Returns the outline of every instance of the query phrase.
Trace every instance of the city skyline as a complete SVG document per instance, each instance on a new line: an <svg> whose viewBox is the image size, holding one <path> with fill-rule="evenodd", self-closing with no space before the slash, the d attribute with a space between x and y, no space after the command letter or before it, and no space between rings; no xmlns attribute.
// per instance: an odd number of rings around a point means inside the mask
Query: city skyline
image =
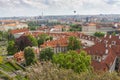
<svg viewBox="0 0 120 80"><path fill-rule="evenodd" d="M0 17L4 17L21 16L33 16L42 15L42 11L44 15L73 15L75 14L74 11L76 11L76 14L83 15L87 15L88 14L92 15L97 14L119 14L120 12L120 8L119 4L120 6L120 1L118 0L88 0L90 1L86 0L0 0Z"/></svg>

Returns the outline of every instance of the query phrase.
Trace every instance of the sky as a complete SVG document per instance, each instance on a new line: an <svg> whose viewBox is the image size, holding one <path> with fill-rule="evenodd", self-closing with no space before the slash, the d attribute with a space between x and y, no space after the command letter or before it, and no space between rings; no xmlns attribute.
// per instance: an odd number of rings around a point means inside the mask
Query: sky
<svg viewBox="0 0 120 80"><path fill-rule="evenodd" d="M77 14L81 15L102 14L120 14L120 0L0 0L0 17L4 17L19 16L37 16L42 15L42 11L43 13L43 15L73 15ZM76 11L76 13L73 12Z"/></svg>

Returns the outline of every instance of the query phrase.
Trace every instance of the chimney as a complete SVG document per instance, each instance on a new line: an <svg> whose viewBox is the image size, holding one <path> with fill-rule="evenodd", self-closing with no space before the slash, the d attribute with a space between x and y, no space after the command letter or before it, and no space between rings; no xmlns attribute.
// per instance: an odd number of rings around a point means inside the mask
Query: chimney
<svg viewBox="0 0 120 80"><path fill-rule="evenodd" d="M105 33L104 38L107 36Z"/></svg>
<svg viewBox="0 0 120 80"><path fill-rule="evenodd" d="M109 35L110 40L112 36L113 35Z"/></svg>
<svg viewBox="0 0 120 80"><path fill-rule="evenodd" d="M106 44L105 46L107 49L108 45L108 44Z"/></svg>
<svg viewBox="0 0 120 80"><path fill-rule="evenodd" d="M108 46L111 48L111 45Z"/></svg>
<svg viewBox="0 0 120 80"><path fill-rule="evenodd" d="M119 34L119 38L120 40L120 36Z"/></svg>

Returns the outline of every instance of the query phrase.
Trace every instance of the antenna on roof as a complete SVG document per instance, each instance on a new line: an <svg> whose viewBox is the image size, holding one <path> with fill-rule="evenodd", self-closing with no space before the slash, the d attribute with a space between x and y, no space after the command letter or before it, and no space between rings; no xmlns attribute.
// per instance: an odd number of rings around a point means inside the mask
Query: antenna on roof
<svg viewBox="0 0 120 80"><path fill-rule="evenodd" d="M43 18L44 16L42 11L42 13L42 20Z"/></svg>

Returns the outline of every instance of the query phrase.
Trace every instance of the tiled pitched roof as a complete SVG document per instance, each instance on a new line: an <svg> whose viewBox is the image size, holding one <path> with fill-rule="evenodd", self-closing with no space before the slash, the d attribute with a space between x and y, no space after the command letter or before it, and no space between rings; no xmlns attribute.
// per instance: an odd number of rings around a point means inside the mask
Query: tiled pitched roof
<svg viewBox="0 0 120 80"><path fill-rule="evenodd" d="M24 59L24 52L22 51L15 53L14 58L19 62L21 62L22 59Z"/></svg>
<svg viewBox="0 0 120 80"><path fill-rule="evenodd" d="M112 45L111 47L114 52L115 52L118 57L120 57L120 45Z"/></svg>
<svg viewBox="0 0 120 80"><path fill-rule="evenodd" d="M11 30L10 33L13 34L24 32L28 32L30 30L26 28L21 29Z"/></svg>
<svg viewBox="0 0 120 80"><path fill-rule="evenodd" d="M57 40L48 41L46 42L42 45L41 46L42 48L47 47L52 47L63 46L67 46L68 45L67 40L67 38L61 38Z"/></svg>
<svg viewBox="0 0 120 80"><path fill-rule="evenodd" d="M114 36L110 35L106 35L101 39L102 41L100 42L105 43L105 42L108 44L112 44L114 40L116 45L120 45L120 36ZM106 42L106 41L107 41L108 42Z"/></svg>
<svg viewBox="0 0 120 80"><path fill-rule="evenodd" d="M88 48L84 49L88 54L92 56L96 56L101 57L101 60L100 61L96 60L92 60L92 64L91 65L93 66L94 70L103 70L104 71L109 70L109 68L113 63L116 57L116 53L115 52L111 47L112 46L107 45L104 43L98 43ZM106 56L104 59L103 56ZM107 49L107 54L106 52Z"/></svg>
<svg viewBox="0 0 120 80"><path fill-rule="evenodd" d="M93 60L92 59L92 64L91 64L93 67L95 71L100 70L104 71L108 71L110 67L113 63L116 57L116 55L112 50L112 48L108 54L108 56L104 59L106 60L103 60L100 62Z"/></svg>
<svg viewBox="0 0 120 80"><path fill-rule="evenodd" d="M111 48L107 48L105 44L103 43L98 43L96 44L91 47L89 47L83 50L87 51L88 54L92 55L96 55L101 56L105 54L105 50L108 49L109 49Z"/></svg>

